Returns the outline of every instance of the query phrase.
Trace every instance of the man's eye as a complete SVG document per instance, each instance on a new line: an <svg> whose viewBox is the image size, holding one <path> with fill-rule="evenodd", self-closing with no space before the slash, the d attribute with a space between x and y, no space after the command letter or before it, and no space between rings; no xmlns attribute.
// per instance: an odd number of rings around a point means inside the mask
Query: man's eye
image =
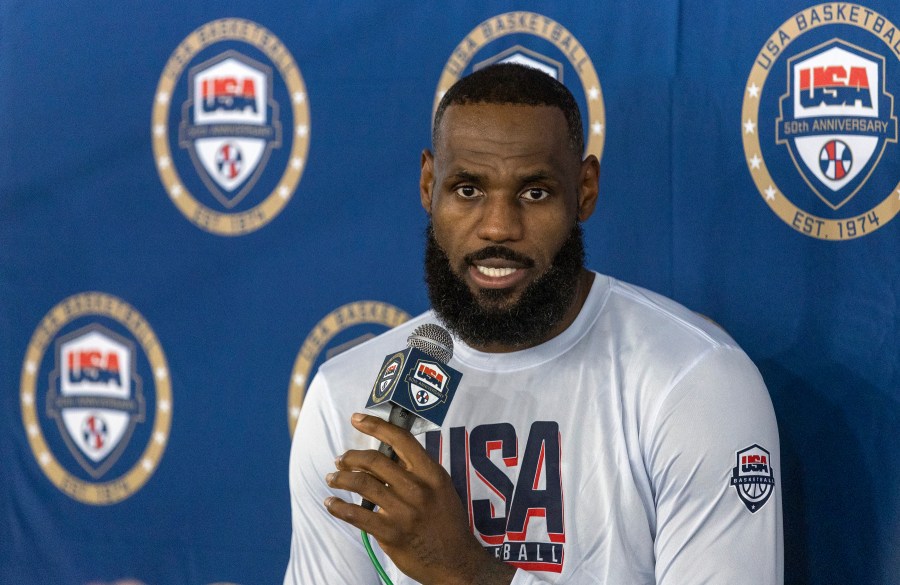
<svg viewBox="0 0 900 585"><path fill-rule="evenodd" d="M476 187L470 186L462 186L456 188L455 193L460 196L464 198L472 198L476 197L480 195L480 191Z"/></svg>
<svg viewBox="0 0 900 585"><path fill-rule="evenodd" d="M550 194L547 190L539 188L531 188L524 191L521 196L524 199L530 201L537 201L542 200L550 196Z"/></svg>

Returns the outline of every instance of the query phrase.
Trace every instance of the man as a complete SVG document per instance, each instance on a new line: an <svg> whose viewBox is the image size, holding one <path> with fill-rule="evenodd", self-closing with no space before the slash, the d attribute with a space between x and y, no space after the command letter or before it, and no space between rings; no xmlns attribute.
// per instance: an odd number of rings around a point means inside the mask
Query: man
<svg viewBox="0 0 900 585"><path fill-rule="evenodd" d="M576 103L564 86L539 71L516 65L493 65L457 82L443 98L434 118L433 152L422 152L421 201L429 217L425 270L433 311L325 363L313 381L294 436L290 471L294 535L285 583L378 583L360 540L360 528L377 539L380 559L394 583L464 584L774 584L783 581L778 433L769 397L755 366L722 330L666 298L584 269L580 223L589 218L597 202L599 162L592 154L583 159L582 124ZM405 346L406 336L419 324L438 320L455 335L453 367L465 373L442 429L418 438L373 416L357 415L384 356ZM372 449L379 439L393 446L400 459L396 463ZM362 495L379 506L374 513L358 506Z"/></svg>

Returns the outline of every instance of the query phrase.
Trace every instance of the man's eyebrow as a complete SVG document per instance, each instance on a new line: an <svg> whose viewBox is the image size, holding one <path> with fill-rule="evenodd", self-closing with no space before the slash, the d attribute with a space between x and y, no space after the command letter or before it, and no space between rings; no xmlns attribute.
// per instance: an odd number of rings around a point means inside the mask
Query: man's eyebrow
<svg viewBox="0 0 900 585"><path fill-rule="evenodd" d="M523 177L519 180L523 183L543 182L557 182L556 178L550 173L545 171L538 171Z"/></svg>
<svg viewBox="0 0 900 585"><path fill-rule="evenodd" d="M464 181L476 183L483 181L483 176L466 170L459 170L448 174L447 178L454 181Z"/></svg>

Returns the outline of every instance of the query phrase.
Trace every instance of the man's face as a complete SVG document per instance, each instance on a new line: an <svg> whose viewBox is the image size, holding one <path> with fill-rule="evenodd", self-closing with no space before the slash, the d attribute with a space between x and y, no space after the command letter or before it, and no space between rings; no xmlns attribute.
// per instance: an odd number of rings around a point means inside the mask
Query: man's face
<svg viewBox="0 0 900 585"><path fill-rule="evenodd" d="M421 188L423 206L430 214L434 243L445 256L450 270L469 292L481 310L495 313L515 311L527 291L541 284L542 279L552 274L551 268L564 243L571 239L577 222L589 218L596 201L598 164L593 156L583 161L569 144L564 114L559 109L545 106L476 104L450 106L446 111L437 135L434 154L423 152ZM572 291L560 290L563 309L572 303Z"/></svg>

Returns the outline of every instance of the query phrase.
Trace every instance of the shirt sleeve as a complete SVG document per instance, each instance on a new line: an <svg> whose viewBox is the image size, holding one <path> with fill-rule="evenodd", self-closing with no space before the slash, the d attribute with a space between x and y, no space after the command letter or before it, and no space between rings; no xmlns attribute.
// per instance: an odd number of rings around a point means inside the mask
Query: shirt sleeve
<svg viewBox="0 0 900 585"><path fill-rule="evenodd" d="M305 585L323 583L346 583L379 585L379 580L362 543L359 530L332 517L325 508L323 502L327 497L335 495L347 501L354 501L349 492L329 488L324 480L325 475L334 470L334 458L347 450L338 430L348 428L350 412L342 421L332 404L329 387L325 379L320 373L312 381L293 436L289 471L292 523L290 556L283 585Z"/></svg>
<svg viewBox="0 0 900 585"><path fill-rule="evenodd" d="M656 509L655 559L657 585L729 584L734 585L779 585L783 583L783 554L779 440L775 417L768 392L756 368L743 352L734 347L720 346L708 351L674 384L663 400L655 418L651 423L646 457Z"/></svg>

